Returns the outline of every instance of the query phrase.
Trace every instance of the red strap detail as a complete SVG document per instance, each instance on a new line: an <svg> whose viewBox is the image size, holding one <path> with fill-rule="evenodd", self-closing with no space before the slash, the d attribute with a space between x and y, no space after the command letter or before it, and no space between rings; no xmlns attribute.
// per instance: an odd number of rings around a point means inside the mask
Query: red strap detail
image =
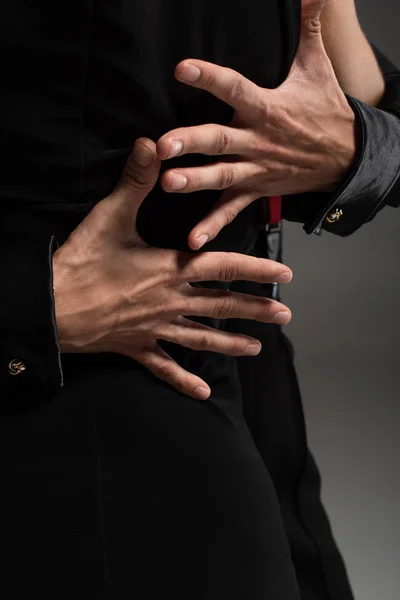
<svg viewBox="0 0 400 600"><path fill-rule="evenodd" d="M282 218L281 216L282 210L282 200L281 196L268 196L269 204L269 224L273 224L281 222Z"/></svg>

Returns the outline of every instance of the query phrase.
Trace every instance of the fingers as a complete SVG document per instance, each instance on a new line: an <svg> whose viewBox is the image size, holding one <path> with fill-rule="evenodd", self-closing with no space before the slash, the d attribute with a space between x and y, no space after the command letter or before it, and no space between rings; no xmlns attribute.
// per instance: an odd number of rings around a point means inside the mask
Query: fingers
<svg viewBox="0 0 400 600"><path fill-rule="evenodd" d="M161 326L158 333L161 339L178 344L193 350L204 351L210 351L232 356L255 356L261 351L261 344L257 339L243 335L239 335L221 331L205 325L184 318L180 318L170 323L166 323Z"/></svg>
<svg viewBox="0 0 400 600"><path fill-rule="evenodd" d="M187 299L182 309L182 313L187 316L198 316L222 319L236 318L253 320L266 323L271 323L285 325L291 320L292 315L288 307L281 303L271 299L242 293L223 290L207 289L190 287L190 289L186 291Z"/></svg>
<svg viewBox="0 0 400 600"><path fill-rule="evenodd" d="M200 167L169 170L163 174L161 181L164 191L187 193L208 189L222 190L259 176L262 172L261 166L253 162L247 161L239 162L220 162Z"/></svg>
<svg viewBox="0 0 400 600"><path fill-rule="evenodd" d="M202 125L184 128L180 128L170 131L159 139L157 143L157 154L160 160L164 160L191 153L199 153L212 156L215 155L242 154L245 148L254 148L254 154L257 155L257 144L252 131L248 131L244 129L237 129L217 124L210 123Z"/></svg>
<svg viewBox="0 0 400 600"><path fill-rule="evenodd" d="M259 105L259 100L260 88L248 79L232 69L223 67L212 63L196 59L189 59L178 64L175 70L175 75L178 80L209 92L238 111L253 111L257 109Z"/></svg>
<svg viewBox="0 0 400 600"><path fill-rule="evenodd" d="M184 369L156 344L154 347L143 350L140 355L132 357L144 366L158 378L168 383L180 392L198 400L207 400L211 392L208 385L200 378Z"/></svg>
<svg viewBox="0 0 400 600"><path fill-rule="evenodd" d="M176 282L189 282L216 281L229 282L243 280L261 283L288 283L293 277L292 271L286 266L278 262L267 259L259 258L231 252L206 252L192 253L180 252L176 260L175 273L170 275Z"/></svg>
<svg viewBox="0 0 400 600"><path fill-rule="evenodd" d="M233 221L241 211L252 203L256 198L254 194L248 193L239 194L234 188L225 190L220 199L210 213L195 226L188 237L188 245L194 250L198 250L207 242L214 239L222 229Z"/></svg>

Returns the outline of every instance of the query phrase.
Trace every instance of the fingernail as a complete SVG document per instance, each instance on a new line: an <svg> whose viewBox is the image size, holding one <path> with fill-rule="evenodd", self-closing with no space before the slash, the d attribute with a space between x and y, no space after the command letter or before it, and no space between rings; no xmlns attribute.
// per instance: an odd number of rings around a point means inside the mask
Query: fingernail
<svg viewBox="0 0 400 600"><path fill-rule="evenodd" d="M171 183L170 189L174 191L176 190L180 190L186 187L188 181L186 177L180 174L174 173L173 176L172 185Z"/></svg>
<svg viewBox="0 0 400 600"><path fill-rule="evenodd" d="M175 140L171 141L171 148L167 158L172 158L177 156L182 150L183 146L183 142L179 140Z"/></svg>
<svg viewBox="0 0 400 600"><path fill-rule="evenodd" d="M276 282L281 283L288 283L292 280L293 276L291 273L286 272L286 273L280 275L276 280Z"/></svg>
<svg viewBox="0 0 400 600"><path fill-rule="evenodd" d="M194 394L197 398L201 400L205 400L209 397L210 393L210 391L209 389L205 387L200 386L196 388L195 387Z"/></svg>
<svg viewBox="0 0 400 600"><path fill-rule="evenodd" d="M184 69L179 76L179 78L185 81L189 82L193 82L197 81L200 77L201 73L200 69L189 63L187 63Z"/></svg>
<svg viewBox="0 0 400 600"><path fill-rule="evenodd" d="M290 315L288 312L282 311L283 312L279 312L273 317L272 322L275 324L286 325L290 320Z"/></svg>
<svg viewBox="0 0 400 600"><path fill-rule="evenodd" d="M153 157L152 153L144 146L141 144L136 144L134 148L134 157L135 161L139 166L143 167L147 167L151 164Z"/></svg>
<svg viewBox="0 0 400 600"><path fill-rule="evenodd" d="M198 242L198 248L200 248L209 240L209 236L207 234L203 234L196 238Z"/></svg>
<svg viewBox="0 0 400 600"><path fill-rule="evenodd" d="M250 344L246 349L245 351L246 355L253 356L258 355L261 349L261 344Z"/></svg>

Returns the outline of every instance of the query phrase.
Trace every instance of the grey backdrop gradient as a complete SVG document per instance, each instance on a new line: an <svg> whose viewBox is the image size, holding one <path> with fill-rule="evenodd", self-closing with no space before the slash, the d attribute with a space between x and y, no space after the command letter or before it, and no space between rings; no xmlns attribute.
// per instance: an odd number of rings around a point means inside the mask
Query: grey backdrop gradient
<svg viewBox="0 0 400 600"><path fill-rule="evenodd" d="M325 232L320 236L305 234L301 225L284 222L284 262L295 271L292 283L283 287L282 299L292 310L293 320L284 330L295 344L296 362L306 417L309 444L322 473L322 498L347 567L356 600L400 600L400 592L400 345L400 211L386 206L376 219L345 239ZM357 0L357 9L360 22L369 40L385 53L391 61L400 67L400 0Z"/></svg>

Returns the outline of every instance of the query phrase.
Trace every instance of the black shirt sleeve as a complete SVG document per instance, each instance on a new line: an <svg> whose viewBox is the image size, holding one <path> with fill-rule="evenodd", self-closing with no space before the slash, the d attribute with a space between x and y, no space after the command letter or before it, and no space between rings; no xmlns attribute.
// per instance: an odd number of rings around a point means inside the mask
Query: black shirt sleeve
<svg viewBox="0 0 400 600"><path fill-rule="evenodd" d="M0 268L1 286L0 309L0 393L1 397L0 408L8 407L14 410L50 399L63 384L63 379L55 318L52 276L52 256L59 246L55 236L24 235L22 239L3 230L0 241Z"/></svg>
<svg viewBox="0 0 400 600"><path fill-rule="evenodd" d="M376 47L372 45L385 80L385 92L378 106L373 107L347 94L347 99L355 114L359 136L358 143L358 153L353 167L343 182L331 193L314 192L284 196L282 214L284 219L304 223L303 229L309 234L313 233L320 234L325 230L340 236L348 236L373 219L384 206L396 207L400 205L400 72Z"/></svg>

